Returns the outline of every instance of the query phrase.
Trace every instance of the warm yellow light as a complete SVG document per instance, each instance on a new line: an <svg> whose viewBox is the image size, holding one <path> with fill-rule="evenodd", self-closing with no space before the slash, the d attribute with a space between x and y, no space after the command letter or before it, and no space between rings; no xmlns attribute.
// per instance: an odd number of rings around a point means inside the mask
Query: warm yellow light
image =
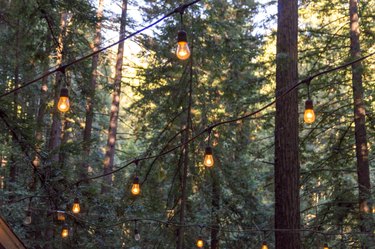
<svg viewBox="0 0 375 249"><path fill-rule="evenodd" d="M67 238L69 235L69 229L67 225L64 225L61 231L61 237L63 238Z"/></svg>
<svg viewBox="0 0 375 249"><path fill-rule="evenodd" d="M58 107L59 111L63 112L67 112L69 109L70 108L69 99L68 97L60 97L58 104Z"/></svg>
<svg viewBox="0 0 375 249"><path fill-rule="evenodd" d="M204 165L207 167L212 167L214 164L214 160L213 156L212 149L211 147L206 147L205 151L204 160Z"/></svg>
<svg viewBox="0 0 375 249"><path fill-rule="evenodd" d="M176 52L177 57L181 60L185 60L189 58L190 56L190 50L187 42L183 41L179 42L178 43L178 44Z"/></svg>
<svg viewBox="0 0 375 249"><path fill-rule="evenodd" d="M324 244L324 248L322 249L329 249L328 245L326 244Z"/></svg>
<svg viewBox="0 0 375 249"><path fill-rule="evenodd" d="M307 109L306 111L305 109L304 115L304 119L305 123L311 124L312 123L315 121L315 114L313 109Z"/></svg>
<svg viewBox="0 0 375 249"><path fill-rule="evenodd" d="M70 105L68 93L68 89L66 88L62 88L60 94L60 96L57 107L58 107L58 110L62 112L66 112L70 109Z"/></svg>
<svg viewBox="0 0 375 249"><path fill-rule="evenodd" d="M264 241L262 244L262 245L261 249L268 249L268 246L266 242Z"/></svg>
<svg viewBox="0 0 375 249"><path fill-rule="evenodd" d="M72 208L72 212L75 214L78 214L80 211L80 206L79 199L77 198L75 198L74 201Z"/></svg>
<svg viewBox="0 0 375 249"><path fill-rule="evenodd" d="M181 30L178 33L178 37L177 41L178 45L176 50L176 54L179 59L181 60L185 60L189 58L190 56L190 50L188 46L187 39L187 35L185 31Z"/></svg>
<svg viewBox="0 0 375 249"><path fill-rule="evenodd" d="M204 244L204 240L203 242L202 238L198 238L197 243L196 241L196 246L199 248L203 248Z"/></svg>
<svg viewBox="0 0 375 249"><path fill-rule="evenodd" d="M307 100L305 104L305 106L304 119L305 123L310 124L314 122L315 120L315 114L313 108L313 104L312 100Z"/></svg>
<svg viewBox="0 0 375 249"><path fill-rule="evenodd" d="M134 195L139 195L141 190L140 189L139 178L136 176L133 181L132 190L131 188L131 193Z"/></svg>
<svg viewBox="0 0 375 249"><path fill-rule="evenodd" d="M62 211L57 211L57 220L60 221L65 221L65 213Z"/></svg>

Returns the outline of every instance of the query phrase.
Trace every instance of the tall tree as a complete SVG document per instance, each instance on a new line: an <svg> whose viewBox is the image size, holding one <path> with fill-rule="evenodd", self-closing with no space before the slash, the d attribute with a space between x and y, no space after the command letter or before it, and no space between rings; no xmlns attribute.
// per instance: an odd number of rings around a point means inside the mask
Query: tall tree
<svg viewBox="0 0 375 249"><path fill-rule="evenodd" d="M60 145L61 141L62 123L61 125L60 113L57 108L58 103L60 95L60 92L65 71L56 73L54 89L54 107L52 111L52 123L50 132L50 136L48 148L51 155L51 159L54 163L58 162L59 157L59 153L57 151ZM58 40L58 46L56 49L56 65L61 66L63 62L64 39L66 35L69 16L68 12L62 12L60 20L60 32ZM47 172L47 175L51 173Z"/></svg>
<svg viewBox="0 0 375 249"><path fill-rule="evenodd" d="M362 79L363 67L361 62L358 62L352 65L352 82L354 106L355 141L357 165L358 189L359 197L360 227L361 232L371 232L371 224L369 221L373 219L368 215L370 212L370 205L368 201L371 197L371 185L370 181L369 158L366 127L365 123L366 113L364 101L364 93ZM350 53L352 59L357 59L361 57L360 38L360 28L358 8L358 0L350 0L349 3L350 25ZM362 243L363 248L369 248L367 243Z"/></svg>
<svg viewBox="0 0 375 249"><path fill-rule="evenodd" d="M122 72L124 49L124 42L119 42L116 60L115 73L115 77L113 86L112 101L110 112L110 116L108 133L108 137L105 156L104 161L104 174L107 174L113 170L115 151L117 128L118 128L119 110L122 76ZM122 39L125 37L125 33L127 21L127 0L123 0L122 3L121 24L120 22L119 38ZM104 177L104 182L102 188L102 192L107 192L108 188L112 183L112 175L110 174Z"/></svg>
<svg viewBox="0 0 375 249"><path fill-rule="evenodd" d="M96 86L97 86L98 70L99 54L95 54L92 58L92 64L91 81L86 91L87 95L86 104L86 114L85 125L83 133L83 156L81 174L81 178L85 178L87 175L89 164L88 158L90 157L91 145L91 141L92 127L94 116L94 109ZM97 20L93 47L93 52L98 51L101 41L101 33L102 23L104 4L104 0L99 0L99 2L96 16Z"/></svg>
<svg viewBox="0 0 375 249"><path fill-rule="evenodd" d="M278 0L278 7L277 45L276 64L276 95L277 99L276 104L275 131L275 164L274 168L275 196L275 238L276 248L283 249L297 249L301 248L300 235L298 230L300 227L300 220L299 181L300 173L298 139L298 99L297 90L292 91L285 97L279 98L289 87L297 82L298 78L297 56L298 54L297 46L298 26L298 0ZM288 229L288 231L281 231L284 229Z"/></svg>

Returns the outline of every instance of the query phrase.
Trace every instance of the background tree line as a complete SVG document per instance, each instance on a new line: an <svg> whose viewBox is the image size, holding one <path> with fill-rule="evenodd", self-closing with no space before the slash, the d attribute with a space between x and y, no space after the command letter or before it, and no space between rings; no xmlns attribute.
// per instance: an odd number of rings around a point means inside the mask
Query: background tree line
<svg viewBox="0 0 375 249"><path fill-rule="evenodd" d="M29 248L193 248L199 235L206 241L205 248L260 248L262 240L266 240L270 248L322 248L325 242L334 248L370 248L373 229L372 213L374 168L374 58L369 58L350 67L314 78L310 84L310 95L313 100L317 119L311 126L303 123L304 102L307 98L307 86L303 85L275 105L247 119L216 127L209 133L164 156L130 165L114 174L92 180L86 178L112 172L133 159L159 154L185 142L212 124L246 114L263 106L273 100L291 85L320 71L346 63L374 51L374 3L352 1L279 1L279 17L263 13L276 7L276 2L211 0L201 2L188 8L183 14L183 27L178 14L169 17L157 26L113 48L44 78L36 83L0 99L1 173L1 213ZM55 1L39 0L27 1L2 0L0 15L0 93L12 90L56 66L61 66L102 47L139 29L140 22L149 23L183 3L179 1L116 1L110 5L108 1ZM55 210L69 210L75 196L81 201L81 214L66 216L71 233L68 239L60 238L62 223L55 220ZM179 61L175 55L177 33L182 28L186 31L192 55L188 61ZM58 113L56 106L62 87L68 87L72 110L64 114ZM203 164L203 154L208 142L214 150L215 166L208 170ZM141 196L132 197L130 190L135 175L140 176ZM23 221L30 210L32 223L25 226ZM134 240L135 226L140 231L141 241ZM297 232L273 231L276 229L301 229ZM142 219L169 221L169 225ZM290 194L295 197L293 202L284 198ZM200 226L174 226L178 224L196 224ZM293 184L284 181L286 176L291 177ZM367 132L358 131L360 124Z"/></svg>

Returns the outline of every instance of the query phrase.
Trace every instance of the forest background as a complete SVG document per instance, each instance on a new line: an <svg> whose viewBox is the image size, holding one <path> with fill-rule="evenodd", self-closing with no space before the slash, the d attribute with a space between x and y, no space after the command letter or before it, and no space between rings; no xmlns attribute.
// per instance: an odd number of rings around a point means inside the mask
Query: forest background
<svg viewBox="0 0 375 249"><path fill-rule="evenodd" d="M0 0L0 126L1 146L0 213L29 248L193 248L199 236L205 241L204 248L261 248L262 241L267 241L269 248L288 248L277 246L275 220L282 219L275 214L275 191L293 188L287 184L281 189L275 187L275 105L235 122L214 126L219 122L243 116L255 111L275 100L275 96L286 89L277 89L276 74L277 1L221 0L202 1L190 6L184 11L182 24L179 13L175 13L150 29L99 53L99 49L122 39L173 10L185 2L150 0L138 1L36 0L28 1ZM283 232L300 234L301 248L323 248L325 242L333 248L360 248L370 243L373 235L374 168L375 104L375 60L373 56L362 60L359 71L363 84L363 102L365 106L368 172L359 171L353 106L353 67L349 66L317 77L298 87L299 139L299 203L300 227ZM298 79L306 79L322 71L350 62L361 57L352 55L350 4L358 4L361 54L365 56L375 52L375 1L298 1ZM190 60L180 61L175 55L177 33L182 28L187 32L191 55ZM304 104L309 94L314 103L316 121L312 124L303 123ZM60 89L68 87L71 109L64 114L57 111ZM209 169L202 164L206 145L213 147L215 166ZM130 192L135 175L139 177L142 193L135 197ZM77 215L70 211L75 197L79 199L82 211ZM362 187L358 177L361 173L368 174L369 186ZM68 63L94 52L94 56L65 67ZM69 232L68 238L61 238L61 230L67 224ZM56 220L57 210L65 213L65 221ZM36 82L18 90L23 84L38 78ZM55 72L45 77L40 76L57 68ZM361 186L366 192L365 196L360 195ZM188 143L198 133L203 134ZM139 231L140 239L134 237Z"/></svg>

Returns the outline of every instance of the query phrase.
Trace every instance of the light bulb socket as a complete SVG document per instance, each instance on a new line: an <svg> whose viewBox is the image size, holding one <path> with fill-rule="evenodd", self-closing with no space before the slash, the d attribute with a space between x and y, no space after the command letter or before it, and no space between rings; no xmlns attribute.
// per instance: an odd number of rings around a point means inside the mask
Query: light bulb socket
<svg viewBox="0 0 375 249"><path fill-rule="evenodd" d="M80 198L76 197L75 196L73 204L74 203L75 204L79 204L80 202L79 203L79 199Z"/></svg>
<svg viewBox="0 0 375 249"><path fill-rule="evenodd" d="M138 176L135 176L133 180L133 184L139 184L139 180Z"/></svg>
<svg viewBox="0 0 375 249"><path fill-rule="evenodd" d="M325 242L323 247L325 248L329 248L327 242L326 244Z"/></svg>
<svg viewBox="0 0 375 249"><path fill-rule="evenodd" d="M63 87L62 89L61 87L60 93L60 97L69 97L69 92L67 88Z"/></svg>
<svg viewBox="0 0 375 249"><path fill-rule="evenodd" d="M212 155L213 153L212 148L209 146L208 145L205 149L205 155Z"/></svg>
<svg viewBox="0 0 375 249"><path fill-rule="evenodd" d="M305 109L313 109L313 101L311 99L307 99L309 100L306 100L305 105Z"/></svg>
<svg viewBox="0 0 375 249"><path fill-rule="evenodd" d="M178 42L187 42L187 34L184 30L180 30L178 33L177 43Z"/></svg>
<svg viewBox="0 0 375 249"><path fill-rule="evenodd" d="M262 246L267 246L267 242L265 241L263 241L262 244Z"/></svg>

